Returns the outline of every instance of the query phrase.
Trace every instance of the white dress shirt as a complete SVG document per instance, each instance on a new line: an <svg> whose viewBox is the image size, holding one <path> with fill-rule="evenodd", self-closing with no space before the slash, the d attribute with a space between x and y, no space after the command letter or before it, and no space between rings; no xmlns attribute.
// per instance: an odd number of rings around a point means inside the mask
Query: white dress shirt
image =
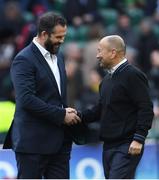
<svg viewBox="0 0 159 180"><path fill-rule="evenodd" d="M36 37L34 37L33 40L33 42L37 47L40 51L42 55L43 55L51 70L55 78L58 88L60 95L61 93L60 78L59 68L58 67L57 63L57 59L56 55L51 54L50 52L46 50L46 49L37 42Z"/></svg>

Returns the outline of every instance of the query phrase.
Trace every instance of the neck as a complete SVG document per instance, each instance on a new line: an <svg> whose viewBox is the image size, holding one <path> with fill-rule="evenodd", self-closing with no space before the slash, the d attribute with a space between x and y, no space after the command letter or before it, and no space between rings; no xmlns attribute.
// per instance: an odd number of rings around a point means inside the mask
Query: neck
<svg viewBox="0 0 159 180"><path fill-rule="evenodd" d="M35 39L39 44L45 48L44 43L40 37L38 36L36 36Z"/></svg>
<svg viewBox="0 0 159 180"><path fill-rule="evenodd" d="M123 61L125 57L124 56L114 59L111 67L112 68L118 64L122 61Z"/></svg>

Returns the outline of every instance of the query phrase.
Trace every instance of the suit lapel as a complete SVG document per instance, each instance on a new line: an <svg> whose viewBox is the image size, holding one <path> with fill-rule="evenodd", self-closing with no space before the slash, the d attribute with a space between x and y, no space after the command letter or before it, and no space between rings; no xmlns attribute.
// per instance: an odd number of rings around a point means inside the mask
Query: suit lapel
<svg viewBox="0 0 159 180"><path fill-rule="evenodd" d="M35 46L32 42L31 45L31 46L33 50L35 55L41 64L44 68L48 75L48 76L54 84L55 85L57 90L60 96L60 94L58 88L57 83L55 79L54 75L49 66L47 62L39 50L36 46L36 44ZM60 74L61 76L61 73Z"/></svg>
<svg viewBox="0 0 159 180"><path fill-rule="evenodd" d="M57 60L58 58L57 62L59 70L60 76L60 84L61 92L61 96L65 95L64 94L65 81L64 80L64 71L61 58L59 57L61 56L57 56Z"/></svg>

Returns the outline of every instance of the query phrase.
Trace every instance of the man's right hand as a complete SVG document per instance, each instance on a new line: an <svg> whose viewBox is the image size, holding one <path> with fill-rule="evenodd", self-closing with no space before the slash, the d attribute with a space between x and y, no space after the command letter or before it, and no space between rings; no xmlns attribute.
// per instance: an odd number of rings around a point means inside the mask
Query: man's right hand
<svg viewBox="0 0 159 180"><path fill-rule="evenodd" d="M81 122L81 120L77 114L77 111L75 109L71 108L66 108L66 113L64 121L64 124L69 125L71 125L76 124Z"/></svg>

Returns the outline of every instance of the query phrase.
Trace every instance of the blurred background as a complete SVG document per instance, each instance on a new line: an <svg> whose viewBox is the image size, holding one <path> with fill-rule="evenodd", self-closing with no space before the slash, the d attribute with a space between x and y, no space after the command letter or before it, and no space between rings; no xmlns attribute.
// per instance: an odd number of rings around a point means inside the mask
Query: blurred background
<svg viewBox="0 0 159 180"><path fill-rule="evenodd" d="M14 92L9 73L10 69L10 65L15 55L22 49L31 42L36 33L36 19L42 14L47 11L53 11L61 14L67 19L68 25L68 31L64 45L60 48L65 58L66 68L68 79L68 105L77 109L82 110L90 107L98 101L98 87L102 79L105 74L104 70L100 69L96 59L97 45L100 38L107 35L116 34L120 35L125 41L127 46L126 56L129 62L139 68L148 76L150 88L150 93L154 106L154 112L155 114L152 128L149 133L146 143L146 148L143 159L140 166L140 170L137 177L142 178L159 178L159 149L158 145L159 135L159 0L13 0L0 0L0 144L2 145L7 132L13 117L15 106ZM75 152L80 150L88 158L86 154L86 149L91 153L96 152L89 158L94 158L98 160L97 156L99 156L101 145L98 138L99 123L90 123L87 138L89 145L80 147L74 146L73 153L73 164L77 161ZM4 175L7 171L5 160L9 158L14 160L13 154L6 154L1 151L0 156L0 177L9 176ZM103 178L102 174L97 174L96 171L92 170L95 166L87 169L89 177ZM77 177L77 174L72 174L73 179ZM146 171L146 177L143 175ZM98 176L94 176L95 172ZM88 177L84 175L80 177ZM90 147L95 146L94 149ZM2 152L4 154L2 159Z"/></svg>

